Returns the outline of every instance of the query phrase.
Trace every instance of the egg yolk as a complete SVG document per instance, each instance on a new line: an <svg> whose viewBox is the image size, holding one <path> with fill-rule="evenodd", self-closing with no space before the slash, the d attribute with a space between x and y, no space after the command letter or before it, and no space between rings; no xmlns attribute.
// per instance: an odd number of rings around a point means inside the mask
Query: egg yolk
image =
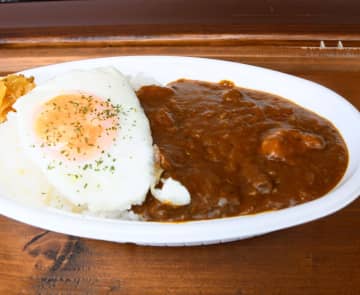
<svg viewBox="0 0 360 295"><path fill-rule="evenodd" d="M101 153L111 146L115 140L119 127L119 106L113 106L109 100L104 100L94 96L75 93L56 96L49 101L42 105L36 116L35 125L35 131L41 143L41 147L45 148L49 148L52 152L57 153L59 157L64 158L70 161L86 160L94 157Z"/></svg>

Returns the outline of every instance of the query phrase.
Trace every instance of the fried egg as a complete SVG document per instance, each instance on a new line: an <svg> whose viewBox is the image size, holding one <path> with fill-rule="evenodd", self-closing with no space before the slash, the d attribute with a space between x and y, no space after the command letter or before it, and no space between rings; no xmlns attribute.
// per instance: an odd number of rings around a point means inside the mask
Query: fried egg
<svg viewBox="0 0 360 295"><path fill-rule="evenodd" d="M125 210L136 204L141 204L144 200L149 189L154 180L154 152L152 146L152 139L148 120L134 92L125 77L115 69L110 67L87 70L80 70L72 71L57 77L39 86L19 100L14 106L16 112L18 133L23 150L30 160L40 169L51 184L67 199L78 206L87 206L90 211Z"/></svg>

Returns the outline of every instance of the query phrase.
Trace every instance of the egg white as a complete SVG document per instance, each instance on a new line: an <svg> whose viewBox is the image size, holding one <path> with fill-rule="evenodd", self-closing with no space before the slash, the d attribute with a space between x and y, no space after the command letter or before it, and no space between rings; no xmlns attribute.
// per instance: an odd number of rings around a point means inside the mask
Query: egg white
<svg viewBox="0 0 360 295"><path fill-rule="evenodd" d="M44 200L48 193L53 191L53 187L49 183L46 177L41 171L24 153L17 132L17 126L16 113L9 113L6 122L0 124L0 136L1 140L0 149L0 191L5 196L28 206L34 206L38 207L42 205Z"/></svg>
<svg viewBox="0 0 360 295"><path fill-rule="evenodd" d="M154 180L154 159L151 134L148 120L134 92L125 77L115 69L110 67L87 70L71 71L39 86L19 100L14 106L17 111L17 127L21 145L25 153L34 164L39 167L48 180L62 195L75 204L82 206L87 206L90 211L123 210L129 209L133 204L141 204L144 200L149 189ZM110 101L111 105L120 105L121 109L119 116L120 127L116 135L115 141L109 148L92 159L84 162L74 161L60 161L45 148L41 147L34 129L36 113L40 106L57 96L74 92L74 91L93 95ZM91 165L93 169L84 169L87 165Z"/></svg>

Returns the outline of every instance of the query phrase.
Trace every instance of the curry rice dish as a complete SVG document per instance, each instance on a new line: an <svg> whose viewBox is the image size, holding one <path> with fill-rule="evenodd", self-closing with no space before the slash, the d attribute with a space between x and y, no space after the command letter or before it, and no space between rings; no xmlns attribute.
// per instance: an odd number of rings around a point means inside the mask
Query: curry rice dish
<svg viewBox="0 0 360 295"><path fill-rule="evenodd" d="M0 147L1 187L15 183L9 191L19 195L26 190L46 205L83 214L90 212L106 217L170 222L209 219L251 214L290 207L319 198L335 187L344 174L348 163L348 152L343 139L335 127L327 120L279 96L259 91L238 87L228 80L215 83L182 79L172 82L165 86L153 85L144 85L135 93L124 77L113 68L101 68L85 71L75 71L35 88L34 80L14 75L0 81L0 121L6 121L0 125L1 137L7 136L8 149L3 141ZM24 153L16 154L21 149L21 141L15 133L17 122L26 122L19 130L19 136L31 141L33 161ZM62 88L76 89L77 85L86 94L70 93L60 94ZM32 121L37 122L34 126L41 137L32 136L29 127ZM31 179L23 173L17 174L23 163L30 172ZM90 142L83 134L98 134ZM18 112L10 114L7 122L6 115L19 106ZM94 96L90 93L100 89L100 96ZM30 106L38 112L31 113L26 106ZM80 117L84 124L75 125ZM56 130L64 130L62 134L57 135ZM57 152L59 141L63 148ZM132 192L135 185L139 191ZM37 147L39 139L43 144ZM138 185L141 178L142 188ZM97 84L91 83L96 78ZM43 160L50 159L48 164Z"/></svg>

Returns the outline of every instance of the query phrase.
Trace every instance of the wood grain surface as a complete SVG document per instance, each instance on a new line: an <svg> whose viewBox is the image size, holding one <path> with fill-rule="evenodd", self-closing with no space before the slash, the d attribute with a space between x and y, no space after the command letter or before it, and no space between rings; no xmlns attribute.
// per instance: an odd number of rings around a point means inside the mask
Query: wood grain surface
<svg viewBox="0 0 360 295"><path fill-rule="evenodd" d="M3 4L0 8L0 46L20 46L25 41L35 43L39 46L75 46L80 39L82 45L101 46L111 41L110 45L137 45L142 44L151 45L192 44L252 44L261 42L264 46L274 41L292 45L310 46L318 46L320 40L334 41L347 40L347 46L359 45L360 2L356 0L327 0L325 4L320 0L285 1L273 0L255 0L249 1L227 0L194 0L190 1L176 0L91 0L75 0L71 1L40 1L28 3Z"/></svg>
<svg viewBox="0 0 360 295"><path fill-rule="evenodd" d="M252 239L214 246L182 248L160 248L111 243L84 239L48 232L13 221L4 217L0 217L0 294L239 294L360 294L360 275L358 270L360 266L360 201L358 200L338 213L315 222ZM260 54L260 49L243 53L235 48L220 48L213 50L205 47L195 48L180 47L176 48L157 47L145 48L139 47L132 48L99 48L31 49L0 49L0 72L4 73L56 62L90 57L126 54L179 54L217 57L265 66L295 74L318 82L340 93L360 109L359 83L360 79L360 67L359 56L355 54L343 55L316 53L310 55L291 52L280 54Z"/></svg>
<svg viewBox="0 0 360 295"><path fill-rule="evenodd" d="M176 0L91 0L74 0L70 1L35 1L31 3L17 3L3 5L0 12L2 27L17 28L21 26L30 27L45 27L54 26L59 27L64 26L68 27L93 25L98 26L106 25L151 24L182 24L217 24L221 25L228 24L267 24L334 24L338 25L359 23L360 3L356 0L327 0L325 5L323 1L315 0L289 1L279 0L255 0L249 1L227 0L194 0L190 1Z"/></svg>
<svg viewBox="0 0 360 295"><path fill-rule="evenodd" d="M230 294L239 295L336 294L355 295L360 294L360 199L331 216L303 225L247 240L218 245L180 248L148 247L91 240L54 233L22 224L4 217L0 217L0 294ZM157 14L158 24L150 16L142 14L142 23L134 16L121 23L99 22L97 26L83 27L87 15L64 22L67 12L59 10L59 19L52 20L48 15L42 23L40 18L34 26L34 15L28 15L21 27L15 20L27 14L30 4L24 4L14 19L9 16L14 4L0 5L0 75L38 66L59 62L106 56L147 54L180 55L218 58L263 66L293 74L318 82L338 92L360 109L360 26L356 23L359 1L348 1L344 8L339 1L331 0L323 10L318 1L294 1L294 14L286 14L287 8L283 1L250 1L228 18L223 12L216 21L213 8L201 16L201 5L195 5L196 9L185 20L176 15L172 21L167 14L168 5ZM230 11L236 1L223 1ZM134 1L131 10L138 5L148 5L143 1ZM252 26L258 16L268 19ZM68 1L76 8L84 1ZM53 3L48 9L54 13L58 4ZM177 6L184 10L187 6L181 6L181 1L175 1ZM337 7L339 12L337 16L330 18ZM320 40L325 41L326 48L320 47ZM91 13L86 20L95 22ZM359 126L354 126L354 132L359 132ZM206 1L191 1L202 4ZM117 19L114 13L113 22ZM294 22L289 21L292 15ZM339 39L342 46L338 47Z"/></svg>

